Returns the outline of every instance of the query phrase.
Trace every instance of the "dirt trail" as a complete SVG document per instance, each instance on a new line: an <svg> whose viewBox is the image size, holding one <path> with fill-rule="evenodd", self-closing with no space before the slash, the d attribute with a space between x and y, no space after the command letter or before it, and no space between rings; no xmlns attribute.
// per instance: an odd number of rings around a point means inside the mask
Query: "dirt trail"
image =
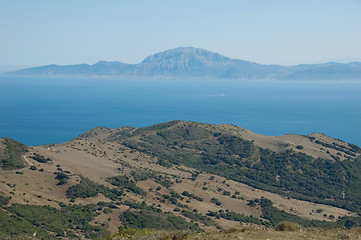
<svg viewBox="0 0 361 240"><path fill-rule="evenodd" d="M23 157L25 161L26 161L28 165L33 166L33 163L32 163L28 160L26 155L23 156Z"/></svg>

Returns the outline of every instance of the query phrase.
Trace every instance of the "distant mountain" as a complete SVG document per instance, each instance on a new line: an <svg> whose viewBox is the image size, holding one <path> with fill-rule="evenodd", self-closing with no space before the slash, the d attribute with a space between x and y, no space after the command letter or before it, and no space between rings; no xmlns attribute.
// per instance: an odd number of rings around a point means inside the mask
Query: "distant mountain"
<svg viewBox="0 0 361 240"><path fill-rule="evenodd" d="M31 66L25 66L9 65L0 65L0 73L2 73L14 71L30 67Z"/></svg>
<svg viewBox="0 0 361 240"><path fill-rule="evenodd" d="M315 65L308 65L311 66L304 69L298 70L282 78L286 80L299 79L314 79L325 80L352 79L356 79L361 80L361 62L354 62L352 63L343 64L341 63L330 63Z"/></svg>
<svg viewBox="0 0 361 240"><path fill-rule="evenodd" d="M129 68L130 64L127 64L119 62L112 62L100 61L97 63L92 65L86 64L82 64L62 66L56 65L55 64L23 69L11 73L23 75L50 75L48 76L66 75L70 76L73 75L91 75L98 76L96 75L103 76L101 75L108 76L119 75L123 73L127 69Z"/></svg>
<svg viewBox="0 0 361 240"><path fill-rule="evenodd" d="M93 65L83 64L63 66L55 65L50 65L23 69L12 72L10 74L29 75L70 76L95 76L137 78L185 78L228 79L283 79L287 80L292 79L312 80L316 79L337 80L348 79L361 80L361 63L356 62L347 64L337 63L316 64L291 66L269 65L264 65L253 62L229 58L219 54L202 49L190 47L179 47L154 54L148 57L138 64L129 64L118 62L113 62L101 61Z"/></svg>

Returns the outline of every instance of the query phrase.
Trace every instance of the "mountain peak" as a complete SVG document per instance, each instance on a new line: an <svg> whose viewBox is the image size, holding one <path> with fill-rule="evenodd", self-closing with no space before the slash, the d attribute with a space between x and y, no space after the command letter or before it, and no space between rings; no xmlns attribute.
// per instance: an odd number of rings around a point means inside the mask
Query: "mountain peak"
<svg viewBox="0 0 361 240"><path fill-rule="evenodd" d="M202 63L207 63L209 64L217 62L230 62L233 60L229 58L214 52L209 51L204 49L191 47L180 47L171 49L160 52L149 56L142 61L143 64L148 63L156 63L170 61L177 61L188 62L197 63L195 62Z"/></svg>
<svg viewBox="0 0 361 240"><path fill-rule="evenodd" d="M224 71L235 65L237 61L214 52L192 47L179 47L177 48L168 50L151 55L142 61L138 66L139 72L148 76L157 76L166 75L169 77L209 77L222 78Z"/></svg>

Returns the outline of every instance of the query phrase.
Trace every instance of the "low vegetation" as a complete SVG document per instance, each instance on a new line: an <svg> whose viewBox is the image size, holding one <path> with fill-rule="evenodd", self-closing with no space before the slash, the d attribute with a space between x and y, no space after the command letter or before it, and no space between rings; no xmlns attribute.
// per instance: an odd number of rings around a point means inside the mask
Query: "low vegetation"
<svg viewBox="0 0 361 240"><path fill-rule="evenodd" d="M123 190L128 190L134 193L139 195L144 196L146 195L146 192L136 186L135 182L131 180L127 176L123 175L123 176L112 177L107 179L111 184L118 187Z"/></svg>
<svg viewBox="0 0 361 240"><path fill-rule="evenodd" d="M7 170L11 170L24 168L25 166L23 158L22 160L22 155L26 152L28 151L28 147L25 145L19 142L9 138L4 138L5 147L3 151L4 151L1 158L0 157L1 163L1 168Z"/></svg>
<svg viewBox="0 0 361 240"><path fill-rule="evenodd" d="M63 205L60 210L49 206L40 206L30 205L14 204L10 206L0 209L0 221L1 225L0 232L0 236L5 237L2 239L36 235L37 238L42 239L57 239L63 237L67 237L72 239L81 237L81 235L91 239L97 239L105 236L109 234L105 229L100 226L93 226L88 223L97 215L95 205L71 205L73 206Z"/></svg>
<svg viewBox="0 0 361 240"><path fill-rule="evenodd" d="M81 198L87 198L94 197L101 193L107 197L112 200L119 200L122 195L123 195L123 191L118 189L109 189L109 188L102 185L94 182L87 178L82 178L82 179L79 184L69 187L67 191L66 190L66 195L67 197L72 199Z"/></svg>
<svg viewBox="0 0 361 240"><path fill-rule="evenodd" d="M299 231L301 230L301 226L299 224L291 222L284 221L280 223L274 228L278 231Z"/></svg>
<svg viewBox="0 0 361 240"><path fill-rule="evenodd" d="M6 196L4 193L0 192L0 207L1 207L8 204L8 203L10 199L10 197Z"/></svg>
<svg viewBox="0 0 361 240"><path fill-rule="evenodd" d="M232 228L228 230L216 231L201 233L192 233L188 231L167 231L148 229L125 229L104 239L107 240L134 240L138 239L157 240L200 240L219 239L236 240L240 239L245 240L263 240L267 239L271 240L283 240L287 239L298 240L310 239L317 240L346 240L344 239L357 240L361 235L361 229L357 228L349 230L339 229L335 229L331 230L327 229L317 229L313 228L309 229L304 229L301 231L296 230L292 231L279 231L271 229L262 229L251 227L241 227L237 228Z"/></svg>
<svg viewBox="0 0 361 240"><path fill-rule="evenodd" d="M219 212L209 211L206 216L215 217L216 219L220 219L221 218L233 221L237 221L241 223L249 223L261 225L265 225L266 223L263 221L258 219L258 218L251 216L247 216L243 214L241 214L226 210L227 211L221 210L217 211Z"/></svg>
<svg viewBox="0 0 361 240"><path fill-rule="evenodd" d="M199 222L205 225L206 226L213 226L215 225L214 221L210 218L199 213L194 212L187 210L182 210L181 213L184 216L188 218L197 222Z"/></svg>
<svg viewBox="0 0 361 240"><path fill-rule="evenodd" d="M130 207L130 209L122 213L119 218L123 224L121 229L126 228L137 228L144 229L142 228L160 229L173 230L186 229L194 231L202 231L202 229L196 224L191 223L182 218L177 216L170 212L164 212L160 209L152 206L148 206L145 202L139 204L139 203L128 201L124 203Z"/></svg>
<svg viewBox="0 0 361 240"><path fill-rule="evenodd" d="M106 228L115 232L118 226L120 232L105 239L352 239L361 235L357 229L361 224L361 217L350 217L361 213L361 164L360 149L356 146L335 140L317 135L305 137L298 143L280 144L281 152L275 152L265 148L247 135L237 135L236 128L187 122L174 121L145 128L109 131L108 139L98 138L95 133L90 140L84 138L48 147L31 147L26 155L34 164L25 168L24 155L28 149L22 144L10 139L2 139L0 143L0 156L2 172L0 184L4 193L0 192L0 239L31 239L33 235L40 239L95 239L107 236ZM304 202L293 209L293 203L301 203L287 198L301 199L327 205L314 205ZM317 154L310 155L310 145L320 149L319 154L330 159L316 158ZM229 180L240 182L278 195L264 193ZM80 171L82 160L84 164L92 162L87 171ZM354 211L347 216L347 211L334 209L326 204ZM262 195L278 201L281 195L286 196L276 204ZM61 161L65 157L74 156L74 161ZM92 155L91 161L87 158L88 154ZM228 226L239 226L229 230ZM108 167L102 168L105 161ZM19 168L23 170L7 171ZM81 177L80 172L87 174Z"/></svg>
<svg viewBox="0 0 361 240"><path fill-rule="evenodd" d="M356 157L356 153L361 153L361 148L355 145L351 144L347 144L347 146L342 145L340 144L334 143L330 144L322 141L320 140L315 140L315 143L318 144L322 145L322 146L337 150L344 153L350 156L346 156L347 158Z"/></svg>
<svg viewBox="0 0 361 240"><path fill-rule="evenodd" d="M345 227L346 228L350 228L349 224L353 227L357 226L361 226L361 217L340 217L337 221L333 222L327 221L314 220L302 218L296 215L288 213L273 206L273 202L271 200L264 198L259 199L254 199L255 204L260 206L262 209L262 218L268 221L263 224L267 226L275 227L284 222L291 222L295 224L298 224L306 228L316 227L323 228L341 228Z"/></svg>
<svg viewBox="0 0 361 240"><path fill-rule="evenodd" d="M290 149L283 152L277 153L267 149L257 147L250 141L225 133L215 133L207 129L204 124L192 123L179 124L175 121L137 130L129 135L117 136L114 140L121 140L123 144L129 147L158 158L158 162L167 163L175 165L184 165L202 171L221 176L264 190L294 198L320 203L328 204L361 213L361 191L355 191L361 183L361 157L350 158L343 161L317 158ZM351 144L346 148L339 144L331 144L333 148L344 152L359 153L359 149ZM304 149L299 144L297 149Z"/></svg>
<svg viewBox="0 0 361 240"><path fill-rule="evenodd" d="M171 213L167 213L157 212L146 210L139 210L137 211L127 211L123 212L120 216L120 220L122 221L124 227L137 228L146 228L161 229L172 230L187 229L195 231L201 231L201 229L195 224L188 222L182 218L175 215Z"/></svg>
<svg viewBox="0 0 361 240"><path fill-rule="evenodd" d="M58 185L63 185L67 183L67 181L69 178L68 174L67 174L63 172L57 172L55 173L56 175L55 179L58 180L57 186Z"/></svg>
<svg viewBox="0 0 361 240"><path fill-rule="evenodd" d="M46 163L51 161L51 160L50 158L46 158L43 156L39 154L35 153L33 154L35 155L30 157L40 163Z"/></svg>

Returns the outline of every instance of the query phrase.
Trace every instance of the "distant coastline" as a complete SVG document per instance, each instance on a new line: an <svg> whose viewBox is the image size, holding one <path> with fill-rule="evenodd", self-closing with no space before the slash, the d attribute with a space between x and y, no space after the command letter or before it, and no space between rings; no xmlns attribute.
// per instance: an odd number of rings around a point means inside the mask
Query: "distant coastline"
<svg viewBox="0 0 361 240"><path fill-rule="evenodd" d="M86 64L67 65L63 66L54 64L29 68L20 69L15 71L7 72L8 75L32 76L45 76L49 77L64 76L72 77L123 78L134 78L191 79L223 79L246 80L353 80L361 80L361 62L343 63L338 63L332 62L320 64L304 64L292 66L270 65L265 65L238 59L234 59L212 52L202 49L190 47L179 47L154 54L147 57L140 64L130 64L114 61L100 61L92 65Z"/></svg>

